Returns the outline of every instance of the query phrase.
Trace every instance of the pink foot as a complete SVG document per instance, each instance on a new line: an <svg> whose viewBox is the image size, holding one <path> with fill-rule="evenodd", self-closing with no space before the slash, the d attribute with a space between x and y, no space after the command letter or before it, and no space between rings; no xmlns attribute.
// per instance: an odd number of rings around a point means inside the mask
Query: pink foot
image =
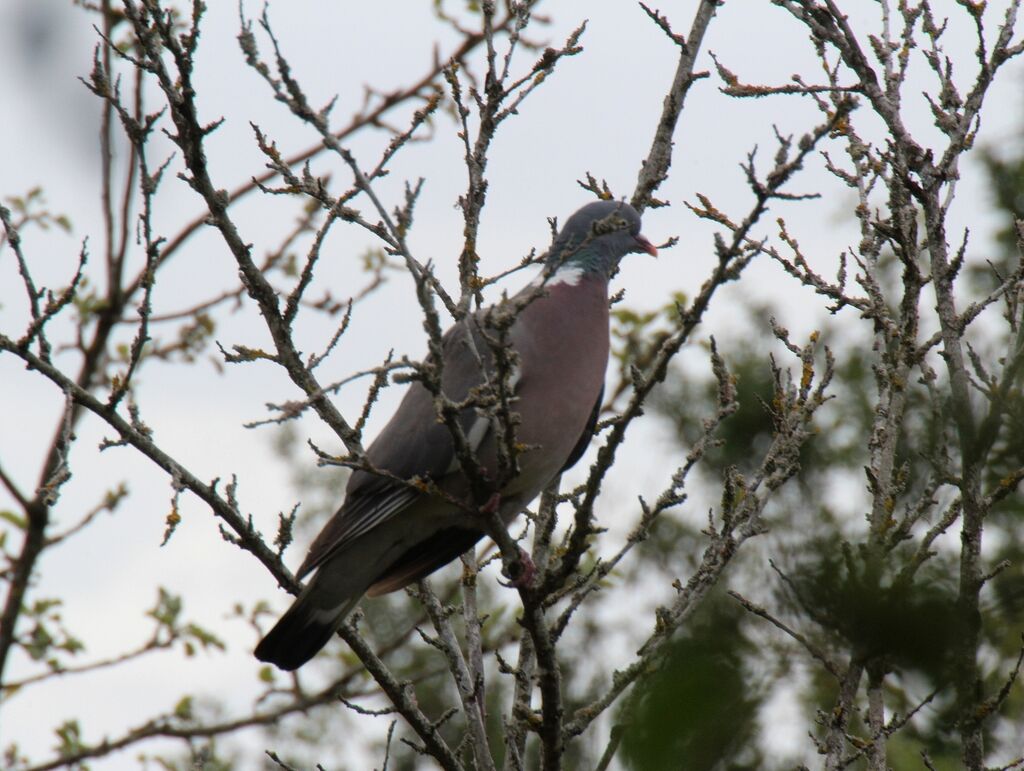
<svg viewBox="0 0 1024 771"><path fill-rule="evenodd" d="M493 514L498 512L501 502L501 494L495 491L490 497L484 505L480 507L479 511L484 514Z"/></svg>
<svg viewBox="0 0 1024 771"><path fill-rule="evenodd" d="M503 574L507 575L510 579L508 583L498 581L502 585L511 588L528 588L532 585L537 573L536 567L531 558L528 552L519 547L519 560L518 565L514 564L510 566L514 569L518 566L519 570L513 570L519 575L511 575L503 568Z"/></svg>
<svg viewBox="0 0 1024 771"><path fill-rule="evenodd" d="M537 574L536 568L528 552L519 547L518 552L518 562L509 566L516 575L511 575L510 571L504 567L502 572L510 579L508 583L498 582L503 586L515 588L527 588L531 586ZM479 509L480 513L489 516L498 513L502 501L500 493L495 492L489 498Z"/></svg>

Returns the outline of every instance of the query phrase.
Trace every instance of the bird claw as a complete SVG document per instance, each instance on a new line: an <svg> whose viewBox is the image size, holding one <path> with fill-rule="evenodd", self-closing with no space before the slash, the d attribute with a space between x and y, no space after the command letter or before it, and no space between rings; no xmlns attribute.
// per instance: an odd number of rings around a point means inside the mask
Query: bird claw
<svg viewBox="0 0 1024 771"><path fill-rule="evenodd" d="M529 588L532 584L537 573L536 567L528 552L519 547L518 560L503 568L502 573L511 580L507 582L498 581L500 585L511 588ZM501 494L495 491L479 509L481 514L490 515L496 514L500 510ZM517 575L510 575L509 567L516 571Z"/></svg>
<svg viewBox="0 0 1024 771"><path fill-rule="evenodd" d="M514 576L510 575L507 568L503 568L503 574L509 577L508 583L500 581L498 583L507 588L528 588L532 585L537 573L537 569L528 552L520 547L518 558L518 575ZM513 563L507 567L515 568L517 564Z"/></svg>
<svg viewBox="0 0 1024 771"><path fill-rule="evenodd" d="M484 514L493 514L498 512L501 504L501 494L495 491L490 497L479 509L480 512Z"/></svg>

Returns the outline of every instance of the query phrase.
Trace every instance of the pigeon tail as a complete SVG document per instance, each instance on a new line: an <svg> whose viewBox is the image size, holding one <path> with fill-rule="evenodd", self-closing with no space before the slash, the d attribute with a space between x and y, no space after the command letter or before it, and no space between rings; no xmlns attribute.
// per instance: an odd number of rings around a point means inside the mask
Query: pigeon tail
<svg viewBox="0 0 1024 771"><path fill-rule="evenodd" d="M323 607L324 594L314 579L277 623L264 637L257 646L254 653L259 660L273 664L283 670L293 671L314 657L327 643L362 597L362 592L346 598L330 607Z"/></svg>

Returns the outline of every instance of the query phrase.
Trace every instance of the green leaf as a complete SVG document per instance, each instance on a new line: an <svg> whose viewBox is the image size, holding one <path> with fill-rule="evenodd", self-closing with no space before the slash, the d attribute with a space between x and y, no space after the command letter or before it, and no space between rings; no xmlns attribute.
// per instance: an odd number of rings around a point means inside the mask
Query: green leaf
<svg viewBox="0 0 1024 771"><path fill-rule="evenodd" d="M204 649L212 647L222 650L226 649L225 644L217 637L212 633L193 623L188 623L185 628L185 634L200 644Z"/></svg>
<svg viewBox="0 0 1024 771"><path fill-rule="evenodd" d="M184 720L193 720L193 701L192 696L186 695L181 698L174 707L173 713L175 717Z"/></svg>
<svg viewBox="0 0 1024 771"><path fill-rule="evenodd" d="M26 519L9 510L0 510L0 518L8 522L21 530L25 530L27 526L27 522Z"/></svg>
<svg viewBox="0 0 1024 771"><path fill-rule="evenodd" d="M77 720L69 720L54 729L59 741L57 748L57 752L63 757L67 757L81 752L84 748L81 738L81 732L79 724Z"/></svg>
<svg viewBox="0 0 1024 771"><path fill-rule="evenodd" d="M160 586L157 604L147 614L174 635L178 634L177 624L182 608L182 601L180 597L171 593L164 588Z"/></svg>

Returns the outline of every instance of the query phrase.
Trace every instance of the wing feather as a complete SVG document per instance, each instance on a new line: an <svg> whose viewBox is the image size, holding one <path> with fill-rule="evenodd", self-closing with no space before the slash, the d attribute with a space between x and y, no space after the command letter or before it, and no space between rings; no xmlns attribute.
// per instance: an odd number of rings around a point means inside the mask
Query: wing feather
<svg viewBox="0 0 1024 771"><path fill-rule="evenodd" d="M412 382L396 413L367 450L368 461L375 467L407 480L419 477L438 481L459 469L448 428L437 420L431 393L420 383ZM347 486L345 502L314 541L299 571L299 576L305 575L370 531L412 505L426 494L396 484L385 477L358 469L352 475ZM442 375L442 387L447 397L456 401L465 400L471 389L483 382L483 372L491 368L489 348L475 328L472 341L467 333L468 323L463 322L450 329L443 339L444 369ZM459 418L474 451L483 443L490 431L490 422L468 407ZM519 372L514 372L511 379L513 388L519 380Z"/></svg>

